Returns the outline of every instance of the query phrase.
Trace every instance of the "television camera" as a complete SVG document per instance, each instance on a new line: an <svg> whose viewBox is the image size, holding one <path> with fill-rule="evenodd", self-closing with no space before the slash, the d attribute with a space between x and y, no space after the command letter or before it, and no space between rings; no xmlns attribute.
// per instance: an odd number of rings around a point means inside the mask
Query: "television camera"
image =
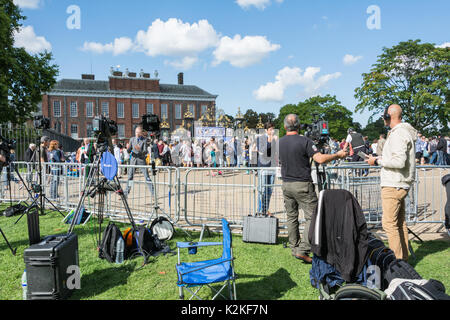
<svg viewBox="0 0 450 320"><path fill-rule="evenodd" d="M104 115L98 116L93 119L92 125L94 134L97 140L97 144L98 152L103 153L101 152L107 151L109 146L112 146L111 137L117 134L118 128L116 122L112 120L108 119Z"/></svg>
<svg viewBox="0 0 450 320"><path fill-rule="evenodd" d="M160 120L157 115L153 114L142 115L142 128L149 133L149 137L159 138L161 132L160 125Z"/></svg>
<svg viewBox="0 0 450 320"><path fill-rule="evenodd" d="M37 129L49 129L51 124L51 122L49 118L45 118L44 116L40 115L39 116L35 116L33 120L34 127Z"/></svg>
<svg viewBox="0 0 450 320"><path fill-rule="evenodd" d="M16 141L13 139L8 139L0 135L0 163L0 168L9 164L10 162L11 150L15 150L16 146Z"/></svg>
<svg viewBox="0 0 450 320"><path fill-rule="evenodd" d="M313 124L308 124L302 125L301 129L305 131L305 136L311 139L316 145L319 149L323 149L328 143L330 137L329 134L329 129L328 122L322 118L317 114L313 114Z"/></svg>

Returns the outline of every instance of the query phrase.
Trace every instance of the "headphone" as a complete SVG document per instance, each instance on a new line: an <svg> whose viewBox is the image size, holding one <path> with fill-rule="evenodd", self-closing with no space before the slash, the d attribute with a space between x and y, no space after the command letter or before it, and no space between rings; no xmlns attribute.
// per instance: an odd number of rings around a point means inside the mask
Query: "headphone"
<svg viewBox="0 0 450 320"><path fill-rule="evenodd" d="M383 117L384 120L389 121L391 118L390 114L388 112L389 107L386 107L384 112Z"/></svg>

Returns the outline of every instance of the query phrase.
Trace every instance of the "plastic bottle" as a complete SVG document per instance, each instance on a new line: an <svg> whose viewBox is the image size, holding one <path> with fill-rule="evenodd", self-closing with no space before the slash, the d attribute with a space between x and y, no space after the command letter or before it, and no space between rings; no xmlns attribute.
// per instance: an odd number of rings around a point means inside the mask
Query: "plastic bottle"
<svg viewBox="0 0 450 320"><path fill-rule="evenodd" d="M21 279L22 284L23 296L23 300L27 300L27 280L26 269L25 269L23 274L22 277L22 281Z"/></svg>
<svg viewBox="0 0 450 320"><path fill-rule="evenodd" d="M123 263L124 259L124 241L122 237L119 237L116 244L116 263L119 264Z"/></svg>

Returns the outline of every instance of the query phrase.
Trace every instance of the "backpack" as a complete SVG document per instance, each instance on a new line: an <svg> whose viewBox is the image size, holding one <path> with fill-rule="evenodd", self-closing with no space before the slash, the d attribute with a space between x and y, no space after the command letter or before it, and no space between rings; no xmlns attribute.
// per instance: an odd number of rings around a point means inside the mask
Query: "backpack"
<svg viewBox="0 0 450 320"><path fill-rule="evenodd" d="M152 232L144 226L139 226L136 231L129 227L125 232L123 237L125 242L125 259L129 259L137 254L145 256L145 261L147 262L149 256L158 251L163 250L163 243L159 240L157 235L152 234Z"/></svg>
<svg viewBox="0 0 450 320"><path fill-rule="evenodd" d="M396 259L389 264L387 268L383 273L382 288L388 288L390 284L393 280L398 278L402 279L417 280L421 280L422 278L416 271L412 266L405 261L400 259Z"/></svg>
<svg viewBox="0 0 450 320"><path fill-rule="evenodd" d="M25 210L29 207L19 204L8 207L5 211L4 209L4 216L7 217L11 217L25 212Z"/></svg>
<svg viewBox="0 0 450 320"><path fill-rule="evenodd" d="M390 300L450 300L450 296L445 294L445 289L444 285L440 282L436 280L424 280L394 279L389 286L389 287L385 292Z"/></svg>
<svg viewBox="0 0 450 320"><path fill-rule="evenodd" d="M109 263L114 263L116 258L116 244L119 238L123 239L122 234L119 228L112 222L110 222L104 231L103 236L101 243L99 247L99 259L106 259ZM126 255L124 250L124 260Z"/></svg>

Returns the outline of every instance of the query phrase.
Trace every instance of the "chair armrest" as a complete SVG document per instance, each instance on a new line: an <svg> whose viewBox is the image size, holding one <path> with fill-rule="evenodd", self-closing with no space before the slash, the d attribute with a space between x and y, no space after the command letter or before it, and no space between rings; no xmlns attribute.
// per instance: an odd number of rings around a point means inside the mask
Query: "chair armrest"
<svg viewBox="0 0 450 320"><path fill-rule="evenodd" d="M212 246L216 246L223 245L223 243L221 242L181 242L177 242L177 248L186 248L201 247Z"/></svg>
<svg viewBox="0 0 450 320"><path fill-rule="evenodd" d="M186 275L186 274L194 272L211 267L212 266L222 264L226 262L231 262L235 259L234 258L231 258L227 259L218 259L217 261L211 262L200 267L193 267L189 270L183 273L180 272L180 275Z"/></svg>

